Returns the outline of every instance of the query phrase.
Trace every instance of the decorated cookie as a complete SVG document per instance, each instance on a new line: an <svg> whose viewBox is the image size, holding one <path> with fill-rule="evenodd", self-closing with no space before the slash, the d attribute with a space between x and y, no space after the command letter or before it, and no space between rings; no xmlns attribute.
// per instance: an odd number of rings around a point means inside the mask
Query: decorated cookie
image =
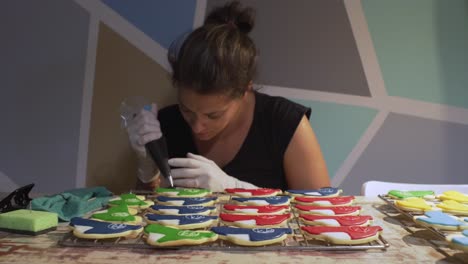
<svg viewBox="0 0 468 264"><path fill-rule="evenodd" d="M142 222L142 218L139 216L137 216L130 214L128 207L126 204L121 204L109 208L105 210L98 211L92 214L91 218L95 220L105 221L107 222L116 223L139 224Z"/></svg>
<svg viewBox="0 0 468 264"><path fill-rule="evenodd" d="M433 227L442 230L451 230L468 229L468 223L464 223L463 221L456 217L439 211L427 211L421 216L414 216L413 218L416 223L425 226Z"/></svg>
<svg viewBox="0 0 468 264"><path fill-rule="evenodd" d="M157 205L152 205L148 210L153 213L159 214L172 215L189 215L193 214L208 215L215 211L215 207L199 206L177 206Z"/></svg>
<svg viewBox="0 0 468 264"><path fill-rule="evenodd" d="M451 234L446 237L446 239L449 243L450 247L461 250L467 253L468 253L468 230L464 230L461 234Z"/></svg>
<svg viewBox="0 0 468 264"><path fill-rule="evenodd" d="M223 206L223 211L227 213L240 214L256 215L271 214L283 214L285 211L289 209L289 206L280 206L268 205L258 206L240 205L226 204L224 205Z"/></svg>
<svg viewBox="0 0 468 264"><path fill-rule="evenodd" d="M246 198L238 197L234 197L230 200L234 203L242 205L289 205L290 201L290 197L288 196L273 196L269 197L254 197Z"/></svg>
<svg viewBox="0 0 468 264"><path fill-rule="evenodd" d="M468 195L457 191L447 191L437 197L442 200L451 200L456 201L460 203L468 203Z"/></svg>
<svg viewBox="0 0 468 264"><path fill-rule="evenodd" d="M217 216L197 215L172 215L150 214L146 214L145 217L148 223L165 225L166 226L170 226L175 227L181 229L190 229L205 228L212 225L216 223L218 218Z"/></svg>
<svg viewBox="0 0 468 264"><path fill-rule="evenodd" d="M341 194L342 190L338 188L330 187L324 187L326 188L322 188L313 190L287 190L286 193L287 194L294 196L304 196L325 197L335 197Z"/></svg>
<svg viewBox="0 0 468 264"><path fill-rule="evenodd" d="M292 234L292 230L289 228L241 228L224 226L210 228L212 231L218 234L220 239L226 240L238 245L249 246L259 246L268 245L280 242L287 238L288 234Z"/></svg>
<svg viewBox="0 0 468 264"><path fill-rule="evenodd" d="M160 195L174 197L204 197L209 195L213 192L207 189L201 189L181 188L156 188L155 192Z"/></svg>
<svg viewBox="0 0 468 264"><path fill-rule="evenodd" d="M144 209L154 204L154 202L147 200L145 202L145 200L144 196L134 195L136 194L127 193L129 194L123 194L118 197L110 199L109 201L109 205L111 206L115 206L123 204L126 204L129 208L140 209Z"/></svg>
<svg viewBox="0 0 468 264"><path fill-rule="evenodd" d="M325 215L359 215L361 210L361 206L334 206L330 207L320 206L316 206L302 205L298 204L296 205L295 206L296 210L301 214Z"/></svg>
<svg viewBox="0 0 468 264"><path fill-rule="evenodd" d="M161 196L157 196L155 200L156 203L162 205L174 205L176 206L189 205L212 206L217 200L217 197L175 197Z"/></svg>
<svg viewBox="0 0 468 264"><path fill-rule="evenodd" d="M395 190L391 190L386 194L391 197L397 199L416 198L430 199L434 199L435 195L434 191L427 191L423 190L417 191L409 191Z"/></svg>
<svg viewBox="0 0 468 264"><path fill-rule="evenodd" d="M395 200L394 202L396 207L400 208L401 210L411 212L418 213L422 213L425 211L430 211L434 209L432 203L427 202L423 199L421 198L417 198L411 197L403 200Z"/></svg>
<svg viewBox="0 0 468 264"><path fill-rule="evenodd" d="M229 214L221 213L220 218L224 224L231 226L235 226L245 228L252 228L261 227L261 228L285 226L288 220L291 216L291 214L273 215L249 215Z"/></svg>
<svg viewBox="0 0 468 264"><path fill-rule="evenodd" d="M377 240L382 230L381 226L369 226L365 227L361 226L342 226L338 227L324 226L302 226L301 228L304 232L305 236L308 238L326 241L333 244L345 244L350 245L368 243L372 241Z"/></svg>
<svg viewBox="0 0 468 264"><path fill-rule="evenodd" d="M355 198L354 196L341 196L339 197L295 197L295 202L298 204L317 206L350 206L353 202Z"/></svg>
<svg viewBox="0 0 468 264"><path fill-rule="evenodd" d="M354 216L350 215L340 216L328 216L318 215L302 214L298 217L304 224L318 226L368 226L371 224L373 219L372 216L365 215L361 216Z"/></svg>
<svg viewBox="0 0 468 264"><path fill-rule="evenodd" d="M235 188L229 188L225 189L226 193L239 196L242 197L264 197L275 196L282 193L283 192L279 189L260 188L256 189Z"/></svg>
<svg viewBox="0 0 468 264"><path fill-rule="evenodd" d="M172 246L193 245L197 245L217 240L218 236L217 234L211 231L199 231L183 230L176 228L162 225L158 224L149 224L144 229L147 236L147 243L154 246Z"/></svg>
<svg viewBox="0 0 468 264"><path fill-rule="evenodd" d="M446 200L436 205L437 207L442 209L444 211L442 212L450 213L456 215L464 216L468 216L468 206L467 204L463 204L452 200Z"/></svg>
<svg viewBox="0 0 468 264"><path fill-rule="evenodd" d="M99 221L79 217L75 217L70 220L70 225L73 229L73 234L77 237L87 239L101 239L123 237L135 238L143 231L143 227L139 225L118 224Z"/></svg>

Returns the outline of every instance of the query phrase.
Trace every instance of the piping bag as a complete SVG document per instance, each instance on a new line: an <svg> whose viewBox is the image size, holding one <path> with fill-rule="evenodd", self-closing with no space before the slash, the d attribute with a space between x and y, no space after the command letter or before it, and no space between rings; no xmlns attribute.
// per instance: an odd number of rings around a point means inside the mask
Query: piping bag
<svg viewBox="0 0 468 264"><path fill-rule="evenodd" d="M170 167L168 163L168 153L166 141L164 136L162 136L158 139L156 139L145 144L145 147L148 152L160 171L161 175L167 180L173 189L174 185ZM122 123L122 127L127 127L129 122L134 119L141 110L144 109L151 112L151 105L144 97L138 96L134 96L126 99L122 102L120 108Z"/></svg>
<svg viewBox="0 0 468 264"><path fill-rule="evenodd" d="M173 180L170 167L168 163L168 154L166 141L164 136L161 136L160 138L149 142L145 144L145 147L156 164L164 178L169 181L171 187L173 188L174 186Z"/></svg>

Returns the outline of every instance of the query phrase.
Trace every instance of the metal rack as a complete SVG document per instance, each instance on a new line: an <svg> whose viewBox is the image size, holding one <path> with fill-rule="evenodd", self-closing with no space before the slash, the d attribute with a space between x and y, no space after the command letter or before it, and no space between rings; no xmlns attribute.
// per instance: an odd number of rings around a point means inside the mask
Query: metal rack
<svg viewBox="0 0 468 264"><path fill-rule="evenodd" d="M70 231L57 243L62 246L75 247L115 248L119 248L169 250L200 250L223 251L342 251L385 250L389 247L389 243L381 236L375 241L369 243L356 245L334 245L323 241L307 239L300 227L303 225L299 220L295 211L290 207L290 211L293 217L288 222L287 226L293 230L293 234L289 236L283 242L265 246L253 247L241 246L230 243L230 242L218 239L217 241L206 244L193 246L167 247L155 247L146 243L144 235L142 234L136 238L130 239L126 238L108 239L93 240L77 238ZM225 197L224 202L218 203L218 212L220 212L221 206L225 203L230 200L230 197ZM150 198L155 195L150 195L140 192L133 192L137 194L146 194ZM223 225L220 220L217 225Z"/></svg>
<svg viewBox="0 0 468 264"><path fill-rule="evenodd" d="M403 216L412 222L408 223L402 221L401 219L396 219L401 223L403 228L412 234L414 234L418 231L423 230L428 230L435 235L436 239L432 239L426 238L425 240L436 250L443 255L447 257L451 257L459 255L459 250L453 249L451 248L446 240L447 235L458 231L448 231L440 230L436 228L428 226L423 225L419 225L414 222L413 217L417 215L422 215L421 213L417 214L404 211L397 207L394 202L396 200L386 195L378 195L379 198L386 202L390 207L401 215L405 215ZM393 216L387 211L389 210L384 210L383 213L392 218L395 219L397 218ZM435 204L441 201L433 201Z"/></svg>

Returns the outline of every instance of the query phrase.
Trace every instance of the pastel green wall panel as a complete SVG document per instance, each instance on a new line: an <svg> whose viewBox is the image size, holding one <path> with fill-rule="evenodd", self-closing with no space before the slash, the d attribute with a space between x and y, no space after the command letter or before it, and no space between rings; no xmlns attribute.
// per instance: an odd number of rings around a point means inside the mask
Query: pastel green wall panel
<svg viewBox="0 0 468 264"><path fill-rule="evenodd" d="M346 105L302 100L293 100L293 101L312 108L312 113L310 119L311 124L318 139L328 167L329 173L332 178L367 129L378 112L374 109L364 108Z"/></svg>
<svg viewBox="0 0 468 264"><path fill-rule="evenodd" d="M468 0L390 0L362 0L363 8L382 72L387 91L389 95L460 107L468 108Z"/></svg>

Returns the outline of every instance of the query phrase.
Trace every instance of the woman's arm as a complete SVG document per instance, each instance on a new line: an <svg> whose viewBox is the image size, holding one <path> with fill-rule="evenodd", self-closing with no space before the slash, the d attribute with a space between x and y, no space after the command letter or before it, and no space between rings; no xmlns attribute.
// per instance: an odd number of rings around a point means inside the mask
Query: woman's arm
<svg viewBox="0 0 468 264"><path fill-rule="evenodd" d="M314 132L307 118L303 116L285 152L283 163L287 182L290 189L314 189L331 186L327 168L318 142Z"/></svg>

